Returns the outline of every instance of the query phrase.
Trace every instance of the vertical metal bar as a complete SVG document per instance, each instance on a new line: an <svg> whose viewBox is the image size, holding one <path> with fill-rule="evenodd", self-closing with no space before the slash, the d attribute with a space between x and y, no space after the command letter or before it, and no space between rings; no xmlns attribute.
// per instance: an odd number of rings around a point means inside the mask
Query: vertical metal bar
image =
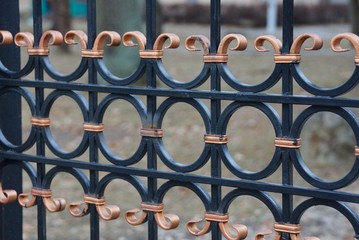
<svg viewBox="0 0 359 240"><path fill-rule="evenodd" d="M283 0L283 44L282 53L289 53L293 40L293 20L294 4L294 0ZM293 185L293 166L289 154L288 150L283 150L282 159L282 183L286 185ZM293 104L282 104L282 130L284 136L288 136L293 122ZM290 72L290 64L283 64L282 91L282 95L293 95L293 79ZM290 217L293 210L293 196L288 194L283 194L282 198L283 218L284 222L289 222ZM289 236L285 236L284 239L289 239Z"/></svg>
<svg viewBox="0 0 359 240"><path fill-rule="evenodd" d="M33 25L34 41L34 45L36 48L39 44L40 39L42 35L42 0L33 0L33 6L32 4L33 14ZM38 212L37 220L38 240L47 240L46 213L46 209L43 203L41 198L37 198L37 214ZM45 156L45 141L40 131L37 131L36 142L36 154L39 156ZM36 116L40 116L40 110L44 101L44 88L35 88L36 104ZM39 81L43 81L44 77L44 73L40 61L39 57L36 57L34 70L35 80ZM46 173L46 168L45 164L37 163L37 186L40 187L42 186L43 178Z"/></svg>
<svg viewBox="0 0 359 240"><path fill-rule="evenodd" d="M155 41L156 37L156 24L157 0L146 0L146 37L147 41L146 45L146 49L153 49L153 45ZM154 126L153 117L157 107L157 96L147 96L147 126ZM157 155L154 148L152 140L149 140L147 147L147 168L155 170L157 169ZM152 64L152 60L146 62L146 71L147 87L152 88L156 88L156 76ZM150 213L148 217L148 239L154 240L158 239L158 229L153 213ZM147 182L148 188L148 195L149 200L154 199L157 188L157 179L149 177Z"/></svg>
<svg viewBox="0 0 359 240"><path fill-rule="evenodd" d="M1 98L0 105L0 126L4 134L8 140L15 144L21 144L21 97L17 94L8 94ZM22 239L22 235L23 231L22 226L23 217L22 212L22 208L16 203L0 206L0 239L15 240ZM20 27L19 4L19 0L14 0L10 1L6 0L0 0L0 29L8 30L14 35L19 31ZM18 192L22 192L22 171L18 167L12 166L6 168L2 175L2 179L1 180L6 188L13 189ZM20 69L20 50L14 44L9 46L2 46L0 51L1 57L1 61L8 67L15 70Z"/></svg>
<svg viewBox="0 0 359 240"><path fill-rule="evenodd" d="M210 50L210 54L216 54L220 42L221 36L221 0L211 0L210 13L210 39L211 43ZM220 158L217 150L217 146L213 145L211 148L211 177L221 177L222 172ZM211 133L216 134L218 133L216 128L219 117L221 113L221 100L211 100ZM212 210L216 211L219 207L221 200L221 185L211 185L211 193L212 199L211 206ZM221 91L220 77L219 73L215 64L212 64L211 69L211 91ZM213 222L212 227L211 235L212 233L212 239L221 239L221 232L220 232L217 224Z"/></svg>
<svg viewBox="0 0 359 240"><path fill-rule="evenodd" d="M87 24L88 44L87 48L90 49L92 48L97 34L96 5L96 0L87 0ZM90 240L98 240L100 237L100 220L95 206L93 204L90 208ZM89 161L93 163L98 163L98 159L99 155L94 133L90 133L89 142ZM97 92L88 91L89 103L89 116L90 122L93 118L98 104L98 96ZM90 59L88 63L88 82L91 84L96 84L98 81L97 76L97 72L95 68L94 62ZM90 170L90 193L95 193L96 189L99 179L99 175L97 170Z"/></svg>

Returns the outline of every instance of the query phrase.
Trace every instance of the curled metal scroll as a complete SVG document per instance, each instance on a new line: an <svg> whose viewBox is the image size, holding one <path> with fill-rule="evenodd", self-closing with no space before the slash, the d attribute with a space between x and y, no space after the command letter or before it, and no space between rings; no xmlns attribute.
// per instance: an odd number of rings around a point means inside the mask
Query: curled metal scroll
<svg viewBox="0 0 359 240"><path fill-rule="evenodd" d="M282 45L281 41L274 36L270 35L265 35L257 38L256 39L254 43L254 46L257 51L262 52L269 52L269 49L265 48L264 45L265 42L269 42L272 46L274 51L274 54L278 54L277 55L281 54L281 51Z"/></svg>
<svg viewBox="0 0 359 240"><path fill-rule="evenodd" d="M291 66L291 71L293 76L300 86L308 92L314 95L327 96L333 97L341 95L346 93L353 89L359 82L357 81L359 74L359 37L352 33L342 33L333 37L331 41L331 47L334 52L345 52L350 50L342 47L341 42L346 39L355 49L355 53L354 62L356 66L352 75L347 81L340 85L336 87L330 88L322 88L316 85L309 80L301 70L298 65ZM313 40L318 42L317 37L313 38L316 34L312 34ZM313 45L319 47L319 44L315 44Z"/></svg>
<svg viewBox="0 0 359 240"><path fill-rule="evenodd" d="M334 52L343 52L350 51L350 49L344 48L342 48L341 43L344 39L350 42L354 48L355 50L355 64L358 65L359 65L359 36L355 35L357 34L349 33L341 33L343 34L339 34L332 38L331 43L331 47Z"/></svg>
<svg viewBox="0 0 359 240"><path fill-rule="evenodd" d="M0 45L7 45L12 44L13 40L13 36L12 36L11 32L3 30L0 30L0 36L1 38Z"/></svg>
<svg viewBox="0 0 359 240"><path fill-rule="evenodd" d="M16 201L17 197L17 192L15 190L11 190L7 189L3 190L2 184L0 181L0 204L5 204L10 203Z"/></svg>
<svg viewBox="0 0 359 240"><path fill-rule="evenodd" d="M219 226L220 230L224 237L228 240L239 240L244 239L247 237L248 231L247 227L245 225L239 224L235 224L231 226L228 225L229 218L228 214L210 213L206 213L205 216L205 221L204 225L202 229L198 228L197 223L201 222L203 220L199 219L196 219L192 220L187 223L187 229L192 235L197 236L201 236L209 232L210 231L210 227L212 222L217 222ZM235 234L232 233L235 232Z"/></svg>
<svg viewBox="0 0 359 240"><path fill-rule="evenodd" d="M163 48L169 49L170 48L178 48L180 44L180 39L178 36L178 35L171 33L163 33L158 36L154 44L153 49L154 50L163 50ZM168 40L169 40L169 44L165 46L165 44L167 41Z"/></svg>
<svg viewBox="0 0 359 240"><path fill-rule="evenodd" d="M284 234L288 234L290 240L301 240L301 225L289 224L275 223L274 226L275 233L274 238L274 240L278 240L282 239ZM255 240L265 240L265 236L271 234L272 232L267 230L263 232L256 235ZM320 240L319 238L313 237L306 237L302 239L305 240Z"/></svg>
<svg viewBox="0 0 359 240"><path fill-rule="evenodd" d="M294 41L290 50L290 53L293 54L300 54L300 51L304 43L307 39L312 39L313 41L313 43L311 47L303 48L307 51L319 50L320 49L323 47L323 41L319 35L318 34L310 33L305 33L300 35L294 40Z"/></svg>
<svg viewBox="0 0 359 240"><path fill-rule="evenodd" d="M146 43L147 41L145 36L142 32L136 31L132 31L130 32L126 32L123 36L123 42L124 46L130 47L137 46L139 47L140 51L144 51L146 48ZM136 40L136 42L134 41L132 40Z"/></svg>
<svg viewBox="0 0 359 240"><path fill-rule="evenodd" d="M37 197L41 197L44 205L49 212L57 212L62 211L66 208L66 203L65 199L61 198L52 198L51 190L47 189L33 188L30 193L24 193L20 194L18 198L19 204L23 207L28 208L33 206L36 205L36 201Z"/></svg>
<svg viewBox="0 0 359 240"><path fill-rule="evenodd" d="M144 61L140 61L138 68L129 76L124 78L116 76L110 72L102 58L103 54L100 58L102 51L100 51L98 57L94 57L96 61L94 61L96 68L105 81L109 82L110 84L124 86L133 83L137 81L141 78L145 71L145 67L146 65ZM139 46L139 53L140 57L142 52L146 51L146 38L143 33L137 31L133 31L125 33L120 40L120 36L118 33L111 31L106 31L102 33L104 35L100 38L98 37L98 45L96 42L95 44L100 46L100 39L104 40L104 36L105 37L112 39L108 45L109 47L114 46L118 46L121 40L124 46L129 47ZM95 49L90 50L94 53L96 52Z"/></svg>
<svg viewBox="0 0 359 240"><path fill-rule="evenodd" d="M248 92L260 92L268 89L275 85L280 79L282 69L279 64L275 64L275 66L272 72L269 77L260 83L252 85L244 83L234 75L230 70L227 65L227 60L224 58L222 63L217 65L219 72L225 81L233 88L239 91ZM269 42L273 46L274 52L274 59L281 57L281 50L282 44L280 40L275 37L271 35L265 35L259 37L255 40L254 45L255 49L260 52L267 52L270 50L264 47L265 42ZM228 44L229 40L237 39L237 44L234 50L244 50L247 44L247 40L240 35L236 34L234 35L230 34L225 37L221 42ZM218 49L219 53L227 48L223 48L223 50L220 48Z"/></svg>
<svg viewBox="0 0 359 240"><path fill-rule="evenodd" d="M82 49L81 53L82 57L97 58L103 58L104 56L104 52L103 47L104 49L105 43L108 47L115 46L119 46L121 42L121 38L119 34L117 32L111 31L104 31L97 35L97 36L94 43L93 48L89 50L85 49ZM106 42L109 38L110 42L106 44Z"/></svg>
<svg viewBox="0 0 359 240"><path fill-rule="evenodd" d="M247 48L247 44L248 44L247 40L243 35L239 34L228 34L222 39L218 47L217 53L220 54L227 54L229 48L232 52L233 51L243 51ZM229 47L230 45L234 40L236 41L236 45L234 47L230 48Z"/></svg>
<svg viewBox="0 0 359 240"><path fill-rule="evenodd" d="M97 212L102 219L106 221L108 221L116 219L120 216L120 209L118 206L114 205L106 205L106 203L105 198L101 197L100 198L93 196L89 195L85 195L83 201L79 202L71 203L69 206L69 212L75 217L81 217L87 214L89 209L89 204L91 204L95 205Z"/></svg>
<svg viewBox="0 0 359 240"><path fill-rule="evenodd" d="M88 37L86 33L80 30L73 30L68 32L67 32L64 37L65 43L67 43L69 45L75 45L79 43L80 43L81 47L83 50L87 49Z"/></svg>
<svg viewBox="0 0 359 240"><path fill-rule="evenodd" d="M206 36L202 35L192 35L188 37L187 37L185 41L185 48L189 51L199 51L203 50L203 52L204 56L209 55L210 42L208 38ZM196 45L197 41L202 47L202 49L197 48Z"/></svg>
<svg viewBox="0 0 359 240"><path fill-rule="evenodd" d="M134 225L139 225L145 222L146 221L148 212L153 212L156 222L162 229L166 230L170 230L178 227L180 220L178 216L173 214L164 214L163 212L164 208L164 204L162 203L142 203L141 206L141 210L139 209L134 209L126 212L126 219L129 224ZM142 212L140 216L139 217L135 216L142 211Z"/></svg>
<svg viewBox="0 0 359 240"><path fill-rule="evenodd" d="M155 68L156 72L160 80L168 86L174 88L184 88L189 89L197 87L204 83L209 76L209 65L205 63L199 74L193 79L187 82L182 82L175 79L169 75L164 66L161 60L162 56L160 54L156 61ZM198 42L201 44L203 51L203 57L204 61L209 55L209 48L210 44L208 38L202 35L193 35L188 37L185 41L185 48L189 51L201 51L201 49L196 47L196 43ZM164 36L160 35L163 39L157 38L156 42L161 42L163 41L166 35L166 40L169 39L171 48L175 48L179 46L179 40L178 36L171 34L167 34ZM155 44L154 48L156 47L156 43ZM160 47L160 45L157 46Z"/></svg>

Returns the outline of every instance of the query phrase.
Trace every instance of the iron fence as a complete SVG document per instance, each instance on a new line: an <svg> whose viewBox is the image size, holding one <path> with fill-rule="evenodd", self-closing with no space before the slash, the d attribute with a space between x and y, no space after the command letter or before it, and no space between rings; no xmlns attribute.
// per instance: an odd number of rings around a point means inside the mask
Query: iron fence
<svg viewBox="0 0 359 240"><path fill-rule="evenodd" d="M359 37L348 32L334 36L332 40L333 51L347 51L340 45L343 40L349 41L356 51L354 73L342 85L332 88L322 88L315 85L300 69L301 50L305 41L311 41L311 46L306 50L319 50L323 44L320 36L310 33L293 37L293 22L294 0L283 0L283 37L280 41L274 36L264 35L257 38L253 44L258 51L266 51L267 44L273 47L275 65L271 74L259 84L251 85L243 82L233 75L228 65L228 50L245 51L248 42L245 36L236 33L221 36L221 0L211 0L210 36L190 35L183 43L189 51L203 51L203 67L199 74L190 81L182 82L172 77L167 71L162 61L166 48L177 48L180 44L179 36L171 33L156 34L156 0L146 0L146 34L136 31L122 34L112 31L96 32L96 0L87 0L87 32L72 30L63 35L55 30L43 31L42 24L41 1L33 1L33 33L19 31L18 6L18 1L1 1L2 6L8 5L2 12L0 83L1 107L0 162L3 174L0 191L2 239L22 239L22 212L37 205L37 239L47 239L46 216L68 208L70 214L79 218L89 215L90 239L100 239L100 221L110 221L120 217L120 206L106 204L107 185L116 180L127 182L136 190L140 197L133 207L141 207L122 214L130 226L146 224L148 229L146 239L158 239L158 227L170 231L178 226L181 220L175 213L165 213L166 207L163 200L171 189L181 186L194 193L202 203L205 213L199 213L192 209L194 217L202 214L204 220L195 219L187 222L186 227L189 233L194 236L210 235L212 239L245 239L248 228L242 224L230 224L229 220L231 203L241 196L251 196L264 204L275 220L273 230L275 239L300 239L302 215L316 205L328 206L340 212L352 224L355 239L359 236L358 216L352 205L359 202L358 194L342 190L354 184L358 176L359 148L353 146L355 162L349 172L339 180L332 181L316 176L307 165L301 154L301 136L304 125L314 115L321 112L328 112L340 116L348 123L358 143L359 127L355 110L358 106L358 99L344 97L358 85L358 61ZM254 108L264 114L271 124L275 133L274 144L275 150L264 169L252 172L242 168L228 148L228 125L231 118L242 107ZM204 126L204 146L196 160L185 164L179 162L170 155L162 139L166 131L163 127L163 121L168 111L178 103L186 103L200 115ZM124 158L111 151L103 133L105 126L103 120L107 110L117 100L122 100L132 105L143 126L138 129L141 139L137 149L132 156ZM56 101L63 96L70 98L79 109L83 124L83 131L80 142L74 150L68 151L63 149L52 135L50 113ZM138 45L140 61L138 68L129 77L118 77L111 73L104 62L104 49L106 42L109 47ZM59 73L49 59L50 46L77 43L81 45L81 60L76 70L67 74ZM73 203L66 203L65 196L53 196L52 183L60 173L67 173L73 176L83 188L83 199ZM31 110L31 129L27 138L21 141L21 123L19 116L21 101ZM32 186L31 193L21 192L21 171L30 179ZM294 185L293 172L297 171L309 187ZM27 49L28 61L19 66L19 47ZM282 94L266 93L277 83L281 83ZM298 84L307 94L293 95L293 83ZM279 172L281 177L280 183L269 182L265 179ZM306 197L300 204L294 205L292 199L297 196ZM292 109L296 106L304 106L304 110L295 116ZM227 84L233 89L227 92L222 89L222 82ZM208 165L210 173L202 174L197 172ZM269 232L257 233L256 239L262 239ZM145 86L135 85L143 77L146 81ZM86 73L87 82L77 82ZM232 177L223 176L223 170L228 170ZM26 150L35 147L35 154L29 154ZM158 164L164 164L168 170L159 169ZM100 75L106 83L97 83ZM44 80L45 72L52 80ZM208 89L199 88L209 82ZM86 156L87 161L80 160L80 156ZM98 161L101 154L106 161ZM223 108L222 102L230 102ZM280 195L279 201L273 194Z"/></svg>

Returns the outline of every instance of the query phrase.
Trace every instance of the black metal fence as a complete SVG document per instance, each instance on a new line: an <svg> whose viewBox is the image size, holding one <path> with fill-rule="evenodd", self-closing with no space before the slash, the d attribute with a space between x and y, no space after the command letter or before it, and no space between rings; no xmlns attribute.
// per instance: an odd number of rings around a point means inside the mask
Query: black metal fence
<svg viewBox="0 0 359 240"><path fill-rule="evenodd" d="M178 36L172 33L156 35L156 0L146 0L146 34L136 31L124 33L121 37L118 32L108 31L98 33L96 29L96 0L87 0L87 32L73 30L64 35L56 31L42 31L41 1L33 0L33 33L19 32L18 1L1 1L0 25L1 45L0 86L1 103L0 166L3 171L0 191L1 213L1 239L23 239L22 212L36 206L37 239L47 239L46 216L68 208L69 214L79 218L89 214L90 239L100 239L100 221L109 221L120 217L120 206L106 204L107 185L116 180L127 182L136 190L140 197L133 205L140 208L122 213L121 218L126 219L129 225L147 225L147 234L143 239L158 239L158 228L170 231L178 226L181 219L174 212L170 214L164 213L171 203L164 204L164 199L170 190L180 186L194 193L202 203L205 213L192 209L193 217L203 215L203 225L196 219L187 221L186 227L191 236L209 236L213 239L245 239L248 228L242 224L231 224L229 220L231 203L241 196L251 196L264 204L273 217L275 239L300 239L302 215L314 206L322 205L335 209L352 224L355 239L359 236L359 219L354 207L359 201L358 194L343 190L354 185L359 174L359 147L353 146L355 161L349 172L339 180L332 181L316 176L301 157L301 134L305 123L317 113L328 112L339 116L347 122L355 136L355 141L359 141L359 127L355 109L359 106L357 98L347 98L345 94L351 92L359 82L358 58L359 54L359 37L350 33L336 35L332 40L333 51L345 51L341 45L341 40L347 40L356 50L355 67L352 76L341 85L333 88L321 88L312 83L300 69L301 49L306 39L312 44L307 50L316 50L322 48L322 41L318 35L309 33L293 38L293 22L294 0L283 0L283 38L279 40L273 36L263 35L254 40L257 51L266 51L267 43L273 47L275 64L272 73L259 84L251 85L243 82L233 75L227 64L229 50L245 51L248 43L244 35L236 34L221 35L221 0L210 0L210 36L196 35L189 36L183 43L189 51L203 50L203 67L198 76L187 82L180 82L168 73L162 61L165 48L176 48L181 44ZM271 124L275 133L274 143L275 151L267 160L268 164L261 170L251 172L241 166L228 148L227 128L232 116L243 107L253 108L264 114ZM166 131L162 124L167 112L177 103L186 103L201 116L205 130L203 148L197 160L187 163L182 163L173 158L166 149L162 139ZM103 120L107 110L117 100L122 100L132 105L143 126L138 131L141 137L138 148L132 156L124 158L112 152L105 139ZM52 135L50 113L55 102L64 95L75 102L82 116L83 132L79 145L72 151L63 150ZM104 47L107 42L109 47L138 45L140 64L131 76L121 78L110 73L104 62ZM67 74L59 73L50 61L49 46L65 44L81 44L81 60L76 70ZM60 173L69 173L76 179L83 189L83 197L79 202L67 203L65 196L53 196L53 182ZM31 111L31 129L26 139L21 139L21 100ZM30 193L22 192L22 172L31 181L32 189ZM19 47L27 48L28 61L20 66ZM295 185L293 181L295 170L309 187ZM282 87L282 94L273 94L266 92L279 82ZM293 95L293 86L296 81L306 94ZM281 179L280 183L267 182L266 178L279 173ZM292 110L298 105L304 108L297 116ZM223 92L222 83L228 84L233 90ZM298 196L305 200L295 206L293 199ZM203 175L199 170L208 166L211 171ZM146 80L145 86L135 85L141 78ZM223 170L230 171L232 177L223 176ZM267 232L257 234L257 239L263 239ZM77 82L86 73L87 82ZM168 170L158 169L159 164L166 166ZM97 83L100 75L106 83ZM43 79L46 72L52 81ZM27 152L32 148L36 148L34 154ZM122 232L115 232L116 237L121 237ZM208 83L208 89L199 88ZM192 206L179 206L183 209Z"/></svg>

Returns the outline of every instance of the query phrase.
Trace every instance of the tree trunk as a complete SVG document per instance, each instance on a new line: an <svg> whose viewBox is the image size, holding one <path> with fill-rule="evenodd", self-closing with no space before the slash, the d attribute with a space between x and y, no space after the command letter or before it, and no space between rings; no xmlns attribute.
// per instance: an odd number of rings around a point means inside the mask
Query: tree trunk
<svg viewBox="0 0 359 240"><path fill-rule="evenodd" d="M104 1L98 1L97 4L98 32L105 31L117 31L121 36L128 31L139 31L143 32L144 24L142 14L142 4L143 0L108 0ZM104 61L111 72L117 76L125 77L132 73L139 63L138 52L131 48L125 47L122 44L121 47L105 48L105 56Z"/></svg>
<svg viewBox="0 0 359 240"><path fill-rule="evenodd" d="M145 30L145 8L146 0L106 0L106 1L97 1L97 12L98 32L104 31L106 30L118 32L121 36L128 31L140 31L146 35ZM117 76L125 77L132 73L137 68L139 61L138 50L134 48L123 47L123 44L118 48L105 48L105 53L104 62L111 72ZM156 12L156 27L157 35L161 32L162 20L162 12L161 5L157 3Z"/></svg>
<svg viewBox="0 0 359 240"><path fill-rule="evenodd" d="M71 23L70 8L69 0L64 0L60 1L56 0L49 0L49 5L53 12L53 25L52 29L57 30L64 34L69 31L71 27Z"/></svg>

